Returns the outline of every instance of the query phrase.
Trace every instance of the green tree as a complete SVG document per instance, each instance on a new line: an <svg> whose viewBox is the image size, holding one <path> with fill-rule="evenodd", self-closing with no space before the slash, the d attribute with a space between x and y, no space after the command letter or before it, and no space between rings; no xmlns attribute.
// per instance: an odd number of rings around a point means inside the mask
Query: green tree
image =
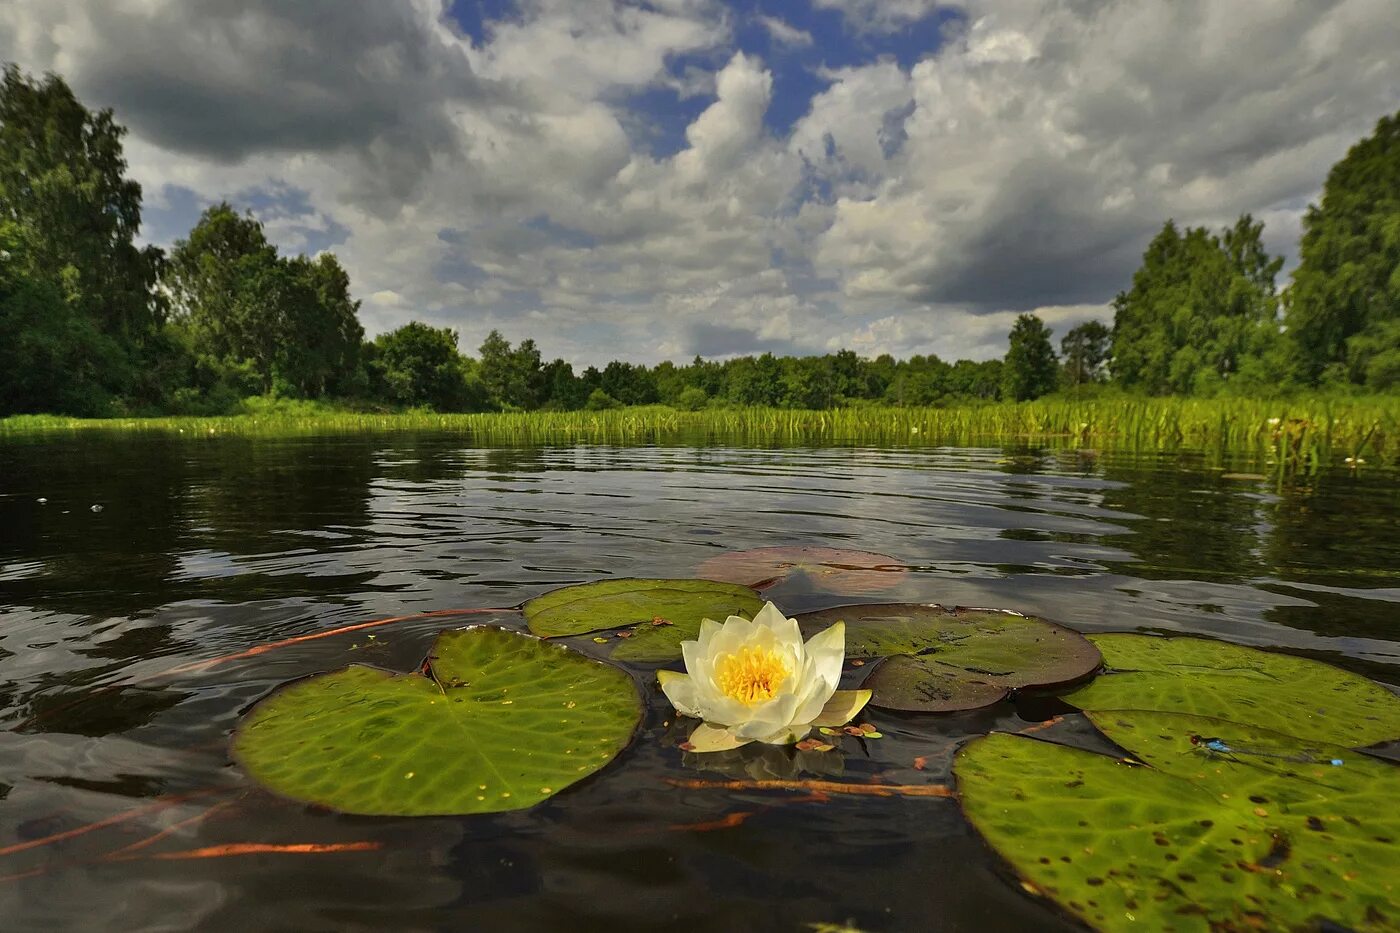
<svg viewBox="0 0 1400 933"><path fill-rule="evenodd" d="M1203 228L1188 228L1183 235L1170 220L1147 247L1130 289L1114 299L1115 316L1110 367L1114 380L1125 387L1155 394L1217 392L1227 384L1253 380L1278 382L1285 374L1272 371L1279 356L1273 349L1281 341L1274 279L1283 261L1268 256L1262 245L1262 226L1244 214L1234 226L1215 236Z"/></svg>
<svg viewBox="0 0 1400 933"><path fill-rule="evenodd" d="M726 366L726 394L736 404L750 406L780 406L784 397L783 373L781 365L771 353L764 353L759 358L743 357L730 360Z"/></svg>
<svg viewBox="0 0 1400 933"><path fill-rule="evenodd" d="M266 239L261 224L250 213L240 215L225 201L205 210L187 238L176 242L167 265L164 280L172 299L173 319L188 331L195 356L208 359L210 367L248 368L257 375L258 389L266 392L272 387L279 340L281 336L280 303L289 299L290 283L280 270L276 249Z"/></svg>
<svg viewBox="0 0 1400 933"><path fill-rule="evenodd" d="M0 415L45 412L92 416L104 414L127 364L123 350L114 338L102 332L96 320L70 305L54 283L24 274L25 262L14 223L0 221Z"/></svg>
<svg viewBox="0 0 1400 933"><path fill-rule="evenodd" d="M866 363L854 351L842 349L833 355L823 358L825 368L831 375L833 383L832 387L836 396L855 399L870 397L872 393Z"/></svg>
<svg viewBox="0 0 1400 933"><path fill-rule="evenodd" d="M458 346L457 332L449 328L437 328L415 321L374 338L371 368L376 394L401 405L431 407L439 411L477 410L484 407L484 390L471 387Z"/></svg>
<svg viewBox="0 0 1400 933"><path fill-rule="evenodd" d="M704 389L697 386L688 386L679 392L672 403L675 408L684 411L698 411L707 407L709 399Z"/></svg>
<svg viewBox="0 0 1400 933"><path fill-rule="evenodd" d="M724 365L715 361L707 361L697 355L685 370L685 380L687 385L697 386L705 391L710 398L722 397L725 393L726 379L726 373Z"/></svg>
<svg viewBox="0 0 1400 933"><path fill-rule="evenodd" d="M607 364L601 373L600 384L603 391L624 405L635 405L652 404L658 401L660 397L656 381L644 365L636 365L613 360Z"/></svg>
<svg viewBox="0 0 1400 933"><path fill-rule="evenodd" d="M833 367L831 357L804 357L785 360L784 387L784 396L787 407L816 410L822 410L835 407L839 386L843 384L841 375ZM844 383L849 386L855 386L857 382ZM858 377L848 375L852 380ZM856 358L852 352L849 357Z"/></svg>
<svg viewBox="0 0 1400 933"><path fill-rule="evenodd" d="M283 259L266 239L261 223L250 214L239 214L226 202L207 208L188 238L177 242L167 265L165 281L173 301L176 322L189 330L194 353L228 369L250 368L256 374L259 390L311 397L349 390L358 369L358 356L364 333L357 316L359 303L350 298L348 275L333 254Z"/></svg>
<svg viewBox="0 0 1400 933"><path fill-rule="evenodd" d="M1400 113L1380 119L1373 134L1357 143L1328 173L1320 205L1310 206L1304 218L1299 262L1285 297L1287 334L1297 356L1301 378L1313 385L1322 380L1372 384L1379 389L1394 384L1391 374L1400 363L1400 280Z"/></svg>
<svg viewBox="0 0 1400 933"><path fill-rule="evenodd" d="M588 392L583 382L574 373L572 365L563 359L555 359L543 367L541 383L546 387L544 407L553 410L569 411L582 408L586 400Z"/></svg>
<svg viewBox="0 0 1400 933"><path fill-rule="evenodd" d="M302 390L306 395L347 394L355 388L354 379L359 370L359 353L364 340L364 331L358 317L361 302L350 297L350 277L334 254L325 251L313 259L298 257L291 261L299 277L313 290L315 302L308 315L298 321L293 331L293 341L304 358L289 368L303 380Z"/></svg>
<svg viewBox="0 0 1400 933"><path fill-rule="evenodd" d="M1099 321L1088 321L1071 329L1061 341L1064 380L1070 387L1102 380L1109 353L1111 330Z"/></svg>
<svg viewBox="0 0 1400 933"><path fill-rule="evenodd" d="M1049 328L1034 314L1022 314L1015 320L1009 336L1009 347L1004 362L1002 377L1002 394L1004 398L1019 401L1037 398L1054 390L1058 379L1058 362L1051 343Z"/></svg>
<svg viewBox="0 0 1400 933"><path fill-rule="evenodd" d="M515 348L494 328L479 348L481 378L491 399L496 405L524 410L534 410L545 400L547 387L540 353L532 339L526 339Z"/></svg>
<svg viewBox="0 0 1400 933"><path fill-rule="evenodd" d="M44 345L62 357L81 357L88 361L81 394L85 408L107 392L128 392L140 386L135 377L150 363L151 344L161 324L163 306L154 290L161 262L160 250L135 245L141 222L141 188L127 177L122 142L126 130L115 122L111 110L87 111L62 79L52 74L35 81L10 64L0 77L0 222L7 226L9 277L13 291L9 326L16 329L23 320L25 332L13 331L12 338ZM56 294L67 310L40 315L34 312ZM73 403L69 393L46 408L57 410ZM71 349L52 343L68 339L79 341ZM92 334L99 333L108 339L97 342ZM103 392L88 392L101 384Z"/></svg>
<svg viewBox="0 0 1400 933"><path fill-rule="evenodd" d="M584 406L586 410L592 411L607 410L621 407L622 403L600 388L594 388L589 395Z"/></svg>

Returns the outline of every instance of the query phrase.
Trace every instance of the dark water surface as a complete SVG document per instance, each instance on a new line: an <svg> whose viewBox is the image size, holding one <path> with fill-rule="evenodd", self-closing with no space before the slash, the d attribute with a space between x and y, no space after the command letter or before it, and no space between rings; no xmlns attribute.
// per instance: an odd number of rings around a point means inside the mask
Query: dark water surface
<svg viewBox="0 0 1400 933"><path fill-rule="evenodd" d="M651 707L638 740L603 772L531 811L478 818L349 818L278 800L251 787L227 758L227 737L242 711L283 681L358 660L410 671L446 621L421 620L297 644L186 675L156 676L176 665L377 617L456 607L509 607L556 586L615 576L684 576L724 549L813 543L888 553L914 567L897 589L876 596L834 597L792 580L766 593L790 613L863 599L1009 607L1089 630L1191 631L1324 659L1392 684L1400 683L1400 485L1394 472L1342 469L1282 485L1248 475L1260 465L1186 453L1133 455L1017 447L918 450L653 448L471 449L452 437L359 437L344 439L96 439L0 443L0 924L4 929L211 930L805 930L813 922L850 922L865 930L1052 930L1073 928L1007 877L949 799L840 797L818 803L776 793L675 788L664 779L778 776L943 784L958 740L996 728L1019 729L1044 716L1031 701L947 718L865 714L887 737L818 764L746 752L713 764L678 751L666 701L645 681ZM376 842L370 852L228 854L223 845ZM114 822L55 841L50 837L109 819Z"/></svg>

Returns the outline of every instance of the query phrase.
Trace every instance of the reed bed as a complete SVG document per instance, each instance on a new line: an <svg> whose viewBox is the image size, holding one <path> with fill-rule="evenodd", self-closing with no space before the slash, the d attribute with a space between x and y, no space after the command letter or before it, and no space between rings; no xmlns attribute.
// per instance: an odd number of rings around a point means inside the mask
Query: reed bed
<svg viewBox="0 0 1400 933"><path fill-rule="evenodd" d="M82 419L48 416L16 416L0 420L0 441L74 434L167 434L196 440L222 436L275 437L381 432L452 433L476 446L703 444L846 446L921 446L1054 439L1057 446L1135 450L1197 448L1256 452L1262 458L1296 467L1353 459L1388 465L1400 461L1400 396L1377 397L1323 397L1282 400L1101 397L1081 400L1055 397L1024 403L1001 403L942 408L852 407L821 411L754 408L682 412L661 405L603 411L459 414L413 412L393 414L334 411L253 414L236 416Z"/></svg>

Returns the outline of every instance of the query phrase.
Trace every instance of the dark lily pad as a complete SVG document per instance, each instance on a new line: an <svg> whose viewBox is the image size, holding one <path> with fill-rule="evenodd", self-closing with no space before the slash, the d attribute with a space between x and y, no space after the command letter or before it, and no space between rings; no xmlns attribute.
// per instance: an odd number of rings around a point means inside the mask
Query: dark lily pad
<svg viewBox="0 0 1400 933"><path fill-rule="evenodd" d="M1400 698L1371 680L1316 661L1201 638L1110 634L1089 637L1104 654L1106 674L1064 697L1067 702L1087 711L1118 709L1156 710L1219 717L1303 738L1354 747L1400 737Z"/></svg>
<svg viewBox="0 0 1400 933"><path fill-rule="evenodd" d="M631 637L620 640L607 653L616 660L658 662L681 658L680 642L698 637L701 619L709 618L722 623L730 614L752 618L765 602L748 587L705 580L669 579L618 579L557 589L525 603L523 609L529 629L540 636L555 637L626 630Z"/></svg>
<svg viewBox="0 0 1400 933"><path fill-rule="evenodd" d="M428 674L401 674L359 665L293 682L258 703L243 719L233 738L232 755L250 776L278 794L348 813L380 815L439 815L496 812L530 807L604 767L629 743L641 717L641 700L634 682L624 671L526 634L493 627L475 627L441 634L429 655Z"/></svg>
<svg viewBox="0 0 1400 933"><path fill-rule="evenodd" d="M1009 687L946 664L934 657L897 656L884 661L863 685L873 691L870 705L890 709L918 712L950 712L982 708L999 702L1009 694Z"/></svg>
<svg viewBox="0 0 1400 933"><path fill-rule="evenodd" d="M908 573L904 563L887 555L837 548L788 546L784 547L766 547L722 554L706 561L697 569L697 575L705 579L759 587L773 584L796 574L802 574L816 587L827 592L852 595L883 591L897 586Z"/></svg>
<svg viewBox="0 0 1400 933"><path fill-rule="evenodd" d="M1325 921L1359 931L1395 930L1400 921L1400 815L1392 803L1400 792L1400 769L1341 748L1303 742L1295 737L1232 722L1173 713L1113 710L1091 716L1104 732L1149 765L1136 767L1114 758L1022 737L996 734L969 743L957 756L954 769L964 809L973 825L1029 886L1098 930L1316 929ZM1244 754L1233 757L1204 752L1189 742L1191 735L1225 735L1240 747L1271 751L1277 758Z"/></svg>
<svg viewBox="0 0 1400 933"><path fill-rule="evenodd" d="M1000 610L948 608L911 603L838 607L797 617L807 637L840 620L846 623L847 658L886 658L863 684L875 692L870 704L883 708L925 712L942 712L981 708L1003 699L1011 689L1056 687L1077 682L1093 674L1100 665L1100 652L1079 633L1043 620Z"/></svg>

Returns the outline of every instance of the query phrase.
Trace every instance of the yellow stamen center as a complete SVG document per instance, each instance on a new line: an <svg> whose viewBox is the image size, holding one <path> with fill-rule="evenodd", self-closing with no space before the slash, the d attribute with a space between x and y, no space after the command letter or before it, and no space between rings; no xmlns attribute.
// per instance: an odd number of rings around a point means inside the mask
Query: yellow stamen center
<svg viewBox="0 0 1400 933"><path fill-rule="evenodd" d="M722 657L716 666L716 682L723 694L750 705L773 698L790 672L780 655L774 649L752 646L744 646L737 651Z"/></svg>

